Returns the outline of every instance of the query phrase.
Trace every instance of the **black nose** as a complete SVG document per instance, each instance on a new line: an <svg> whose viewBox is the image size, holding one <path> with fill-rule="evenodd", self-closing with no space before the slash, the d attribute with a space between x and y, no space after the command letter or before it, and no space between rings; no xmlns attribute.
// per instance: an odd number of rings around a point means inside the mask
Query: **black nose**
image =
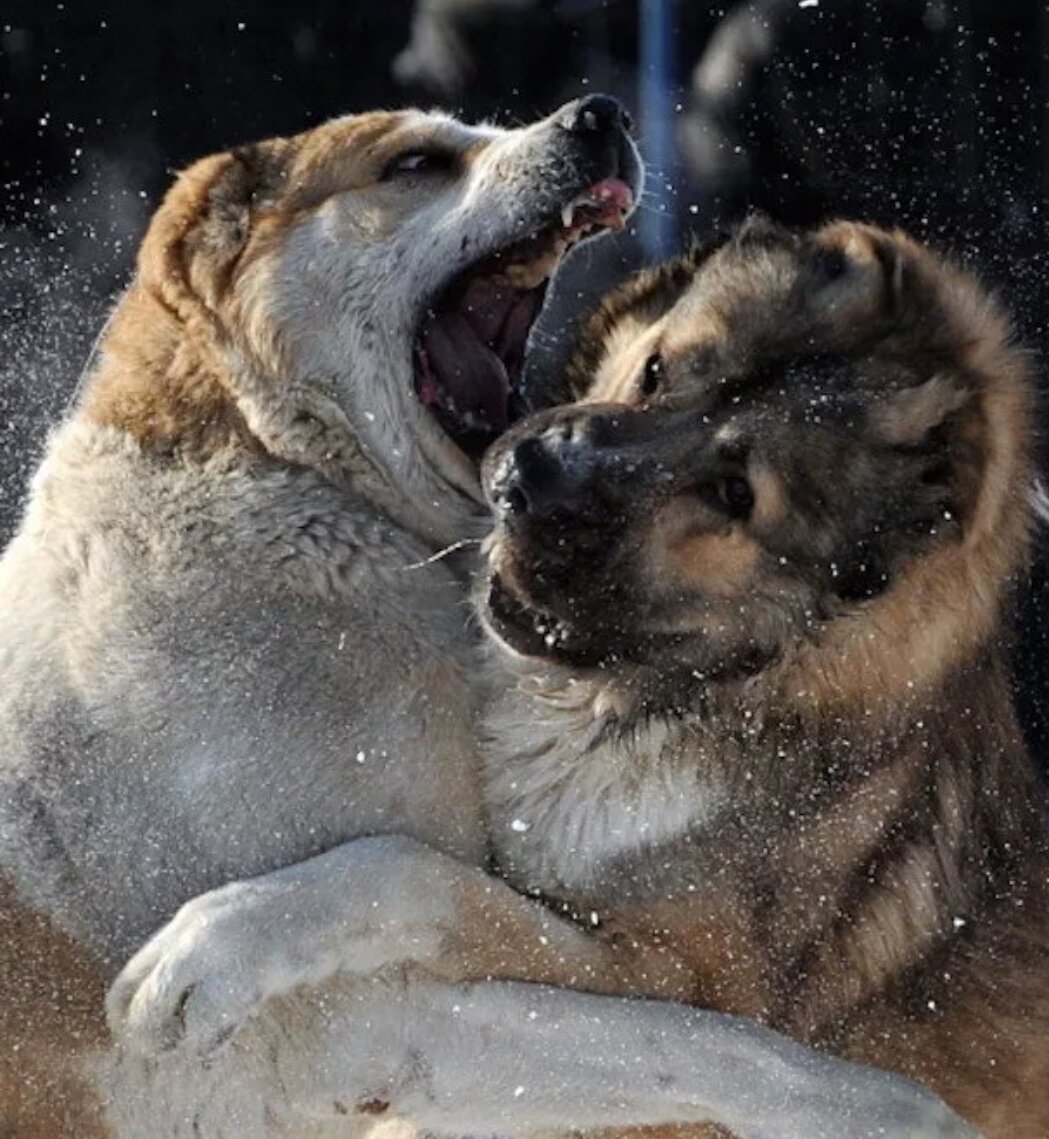
<svg viewBox="0 0 1049 1139"><path fill-rule="evenodd" d="M565 130L576 133L600 132L606 133L618 128L629 132L632 128L632 118L624 106L614 97L603 94L592 94L568 104L558 112L557 122Z"/></svg>
<svg viewBox="0 0 1049 1139"><path fill-rule="evenodd" d="M545 518L561 512L573 513L578 506L579 481L563 460L567 457L544 436L528 436L517 443L499 462L489 487L489 496L493 505L504 517L520 517Z"/></svg>

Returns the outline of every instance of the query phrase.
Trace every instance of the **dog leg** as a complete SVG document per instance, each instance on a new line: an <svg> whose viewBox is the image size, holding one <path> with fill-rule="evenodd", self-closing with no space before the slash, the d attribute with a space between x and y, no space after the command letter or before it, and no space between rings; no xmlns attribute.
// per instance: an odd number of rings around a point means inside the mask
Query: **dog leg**
<svg viewBox="0 0 1049 1139"><path fill-rule="evenodd" d="M416 978L405 981L387 979L304 992L272 1003L207 1070L176 1079L166 1076L166 1063L186 1065L190 1058L181 1053L162 1058L155 1076L166 1086L192 1087L198 1103L194 1136L257 1139L257 1118L266 1117L266 1139L351 1139L365 1123L403 1121L431 1133L521 1135L667 1124L716 1124L742 1139L979 1139L979 1135L929 1092L900 1076L831 1058L751 1022L666 1002L605 997L519 983L488 983L454 986Z"/></svg>
<svg viewBox="0 0 1049 1139"><path fill-rule="evenodd" d="M317 984L337 975L369 975L389 965L422 965L432 974L453 982L493 978L532 981L607 993L642 991L670 997L687 996L690 977L674 956L657 949L610 943L562 918L488 874L408 839L395 836L355 840L326 854L258 878L233 883L192 900L134 956L111 987L106 1009L115 1038L139 1053L152 1056L176 1047L206 1059L219 1050L265 1001L305 984Z"/></svg>
<svg viewBox="0 0 1049 1139"><path fill-rule="evenodd" d="M272 1089L266 1136L351 1135L372 1115L404 1116L426 1130L456 1134L629 1127L668 1123L716 1123L747 1139L978 1139L936 1097L902 1077L832 1059L747 1021L667 1002L592 995L539 984L444 984L417 976L419 965L440 977L501 976L611 992L645 989L674 995L674 961L638 958L565 921L482 872L401 837L357 840L308 862L206 894L189 904L130 961L110 992L107 1009L118 1037L148 1063L154 1087L202 1088L199 1058L208 1057L216 1094L201 1103L192 1134L240 1139L236 1088L243 1082L243 1061L253 1073L250 1115L258 1114L260 1089ZM399 964L413 966L403 984L331 982L333 977L388 972ZM219 1048L265 1004L267 1009L227 1049ZM223 1123L208 1127L213 1105L222 1105ZM165 1077L169 1062L178 1065L185 1078ZM143 1105L154 1102L139 1077Z"/></svg>
<svg viewBox="0 0 1049 1139"><path fill-rule="evenodd" d="M900 1076L831 1058L748 1021L670 1003L597 996L531 985L494 983L452 987L410 980L398 998L357 985L350 996L358 1005L348 1018L329 1018L316 1046L325 1058L325 1074L315 1064L301 1073L315 1105L346 1106L345 1085L329 1081L345 1051L364 1058L372 1081L352 1103L358 1112L388 1110L432 1131L456 1134L522 1133L552 1128L559 1131L669 1123L716 1122L743 1139L973 1139L978 1135L931 1093ZM291 1070L281 1072L291 1102L296 1096Z"/></svg>

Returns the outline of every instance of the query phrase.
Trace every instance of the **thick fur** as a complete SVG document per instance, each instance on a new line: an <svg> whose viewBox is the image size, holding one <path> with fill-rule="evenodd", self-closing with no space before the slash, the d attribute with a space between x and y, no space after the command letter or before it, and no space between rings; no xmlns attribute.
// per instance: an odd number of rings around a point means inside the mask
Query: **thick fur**
<svg viewBox="0 0 1049 1139"><path fill-rule="evenodd" d="M413 395L411 345L428 302L458 271L545 225L629 145L571 107L525 131L467 128L446 117L411 112L362 116L204 160L183 173L155 217L80 407L51 442L21 528L0 564L0 835L4 1032L1 1131L19 1139L295 1136L354 1133L396 1113L455 1131L729 1118L747 1135L781 1136L800 1117L863 1120L836 1133L866 1137L868 1119L899 1120L923 1136L961 1134L938 1103L908 1083L848 1068L852 1098L827 1095L841 1069L763 1030L710 1014L528 986L464 986L460 981L498 976L614 992L636 992L638 973L672 996L677 972L662 954L610 944L482 872L486 848L463 580L431 554L481 526L477 472ZM724 1079L725 1057L742 1055L766 1074L737 1093ZM665 1030L666 1034L623 1087L622 1058ZM798 1088L789 1111L769 1117L784 1075ZM421 151L441 158L418 175L391 162ZM133 953L107 998L112 1039L102 1018L102 992ZM380 973L370 985L335 977Z"/></svg>
<svg viewBox="0 0 1049 1139"><path fill-rule="evenodd" d="M488 489L503 519L489 546L491 580L484 607L499 694L488 720L487 766L494 844L511 882L587 915L612 939L662 946L679 960L697 1004L756 1018L831 1053L880 1065L925 1082L989 1138L1042 1139L1049 1133L1049 878L1041 794L1011 707L1006 656L1010 595L1025 566L1030 519L1032 391L1023 353L1011 345L1006 319L977 284L904 236L844 223L799 237L757 220L720 247L697 251L624 287L590 322L572 370L579 402L518 426L488 454Z"/></svg>

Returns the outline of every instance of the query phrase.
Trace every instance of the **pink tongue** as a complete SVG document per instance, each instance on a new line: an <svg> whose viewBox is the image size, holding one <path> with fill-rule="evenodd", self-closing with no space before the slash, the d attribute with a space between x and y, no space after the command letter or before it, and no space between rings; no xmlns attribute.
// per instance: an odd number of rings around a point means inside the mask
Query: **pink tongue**
<svg viewBox="0 0 1049 1139"><path fill-rule="evenodd" d="M470 282L458 305L458 311L464 315L482 343L492 346L503 359L515 349L521 350L542 301L541 293L536 290L519 291L508 285L489 279L479 278Z"/></svg>
<svg viewBox="0 0 1049 1139"><path fill-rule="evenodd" d="M500 284L490 279L476 278L469 283L458 304L458 311L465 315L481 342L487 344L494 344L505 319L507 309L513 298L513 289L507 284Z"/></svg>
<svg viewBox="0 0 1049 1139"><path fill-rule="evenodd" d="M512 306L506 314L496 345L501 358L511 364L511 370L522 363L525 346L531 326L537 315L543 299L538 291L533 290L523 294Z"/></svg>
<svg viewBox="0 0 1049 1139"><path fill-rule="evenodd" d="M629 186L621 179L614 177L603 180L590 187L589 194L594 201L614 207L628 213L633 204L633 194Z"/></svg>
<svg viewBox="0 0 1049 1139"><path fill-rule="evenodd" d="M492 429L503 430L508 425L507 412L510 384L505 367L499 357L481 341L471 322L459 312L451 312L429 321L423 333L423 343L430 365L460 416L476 416Z"/></svg>

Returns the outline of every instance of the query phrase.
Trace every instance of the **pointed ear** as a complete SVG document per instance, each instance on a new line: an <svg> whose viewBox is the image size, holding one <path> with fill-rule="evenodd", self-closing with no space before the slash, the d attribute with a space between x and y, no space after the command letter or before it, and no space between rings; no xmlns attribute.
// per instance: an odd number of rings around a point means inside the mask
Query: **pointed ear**
<svg viewBox="0 0 1049 1139"><path fill-rule="evenodd" d="M969 401L971 393L963 388L958 381L944 374L938 374L923 383L896 392L874 407L870 414L870 426L876 436L885 442L901 446L919 446L934 429L940 427Z"/></svg>

